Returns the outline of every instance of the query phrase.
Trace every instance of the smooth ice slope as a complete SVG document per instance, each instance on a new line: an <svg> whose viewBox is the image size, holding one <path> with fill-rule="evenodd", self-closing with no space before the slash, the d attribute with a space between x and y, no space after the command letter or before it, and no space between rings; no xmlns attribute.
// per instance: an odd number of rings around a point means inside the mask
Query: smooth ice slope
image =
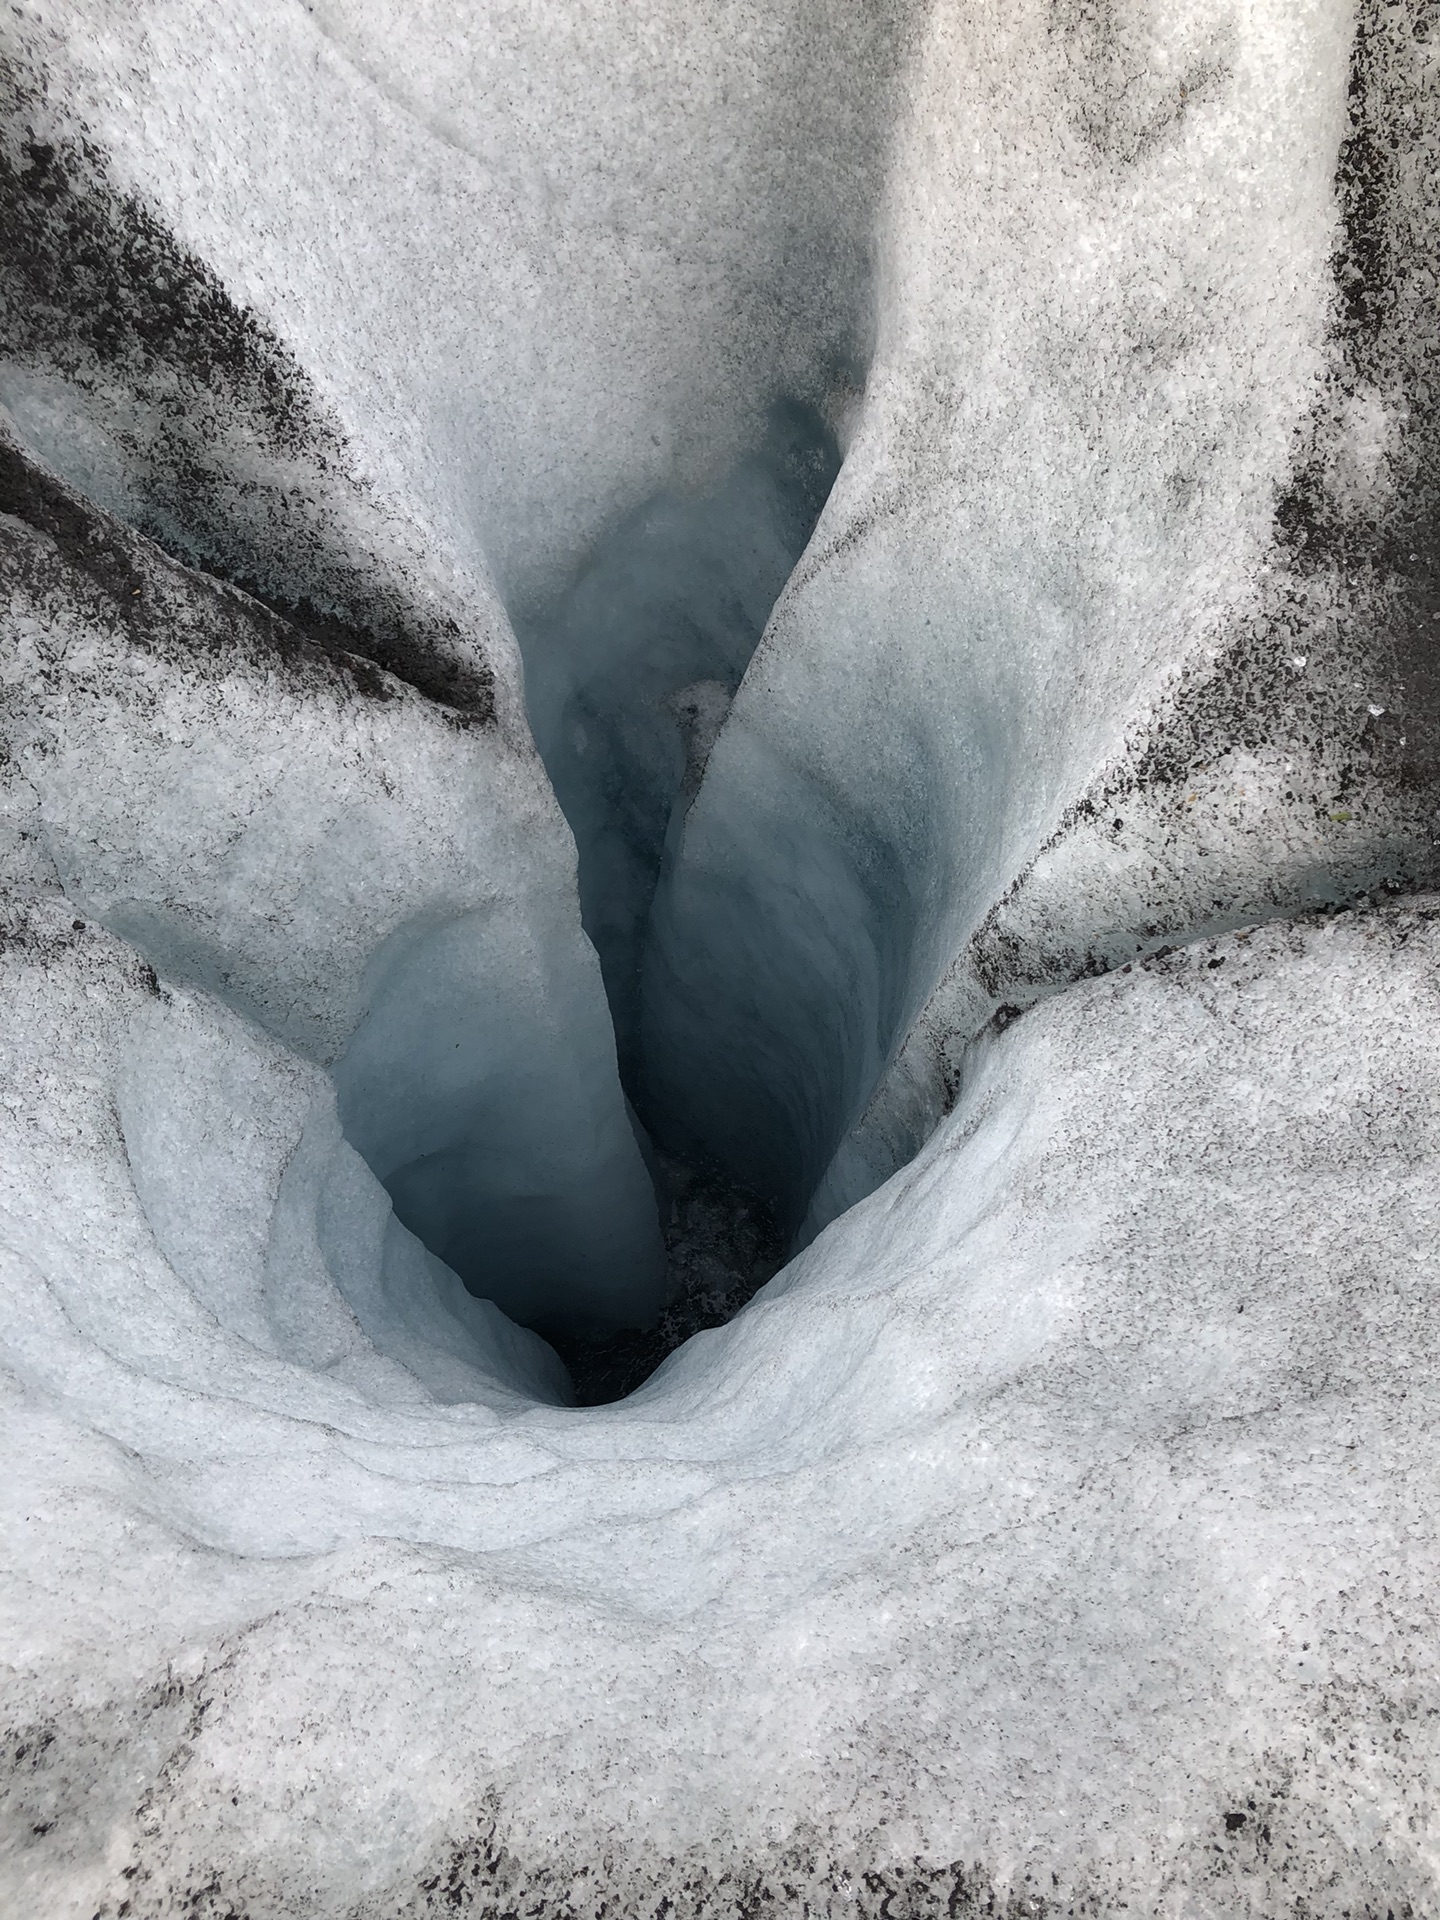
<svg viewBox="0 0 1440 1920"><path fill-rule="evenodd" d="M340 1132L333 1093L322 1074L204 997L166 988L135 1004L113 1057L116 1119L134 1192L125 1213L140 1211L160 1253L219 1331L384 1401L472 1401L497 1386L549 1402L569 1398L564 1370L540 1340L509 1323L488 1300L477 1299L394 1219L388 1198ZM51 940L95 954L97 944L41 914L12 931L23 940ZM153 1342L156 1329L144 1316L130 1337ZM386 1368L377 1353L402 1364ZM161 1355L151 1346L151 1373Z"/></svg>

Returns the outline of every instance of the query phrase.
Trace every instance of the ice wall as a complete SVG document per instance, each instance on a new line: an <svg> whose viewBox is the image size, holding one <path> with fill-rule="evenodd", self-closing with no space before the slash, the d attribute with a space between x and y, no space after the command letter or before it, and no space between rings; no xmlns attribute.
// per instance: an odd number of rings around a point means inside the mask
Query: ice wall
<svg viewBox="0 0 1440 1920"><path fill-rule="evenodd" d="M399 1218L480 1296L526 1325L574 1331L644 1325L657 1316L663 1297L663 1269L654 1202L618 1084L614 1043L601 1017L593 958L580 966L572 903L544 902L521 920L494 905L448 918L438 927L404 926L375 955L365 1013L333 1073L344 1131L389 1191Z"/></svg>
<svg viewBox="0 0 1440 1920"><path fill-rule="evenodd" d="M638 509L604 540L555 609L519 621L529 713L537 745L577 841L581 903L585 926L599 953L625 1077L633 1088L638 1070L641 952L671 823L697 792L712 747L774 603L806 545L840 463L834 431L814 408L792 401L774 407L763 441L712 489L661 494ZM837 377L828 398L838 425L849 388Z"/></svg>
<svg viewBox="0 0 1440 1920"><path fill-rule="evenodd" d="M841 476L717 740L656 913L645 979L646 1071L653 1110L802 1216L815 1200L808 1233L904 1162L953 1098L962 1048L992 1014L1181 934L1432 875L1432 686L1424 663L1434 581L1434 333L1422 316L1439 220L1427 179L1434 141L1429 44L1390 14L1355 28L1349 6L1058 8L1037 4L935 8L915 73L888 207L882 324L863 407ZM1352 287L1367 274L1388 289L1359 328Z"/></svg>

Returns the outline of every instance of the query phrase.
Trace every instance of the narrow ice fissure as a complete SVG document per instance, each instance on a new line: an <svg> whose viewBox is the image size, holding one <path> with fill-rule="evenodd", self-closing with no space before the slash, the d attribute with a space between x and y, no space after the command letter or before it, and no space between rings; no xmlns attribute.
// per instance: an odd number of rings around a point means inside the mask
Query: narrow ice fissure
<svg viewBox="0 0 1440 1920"><path fill-rule="evenodd" d="M657 1323L596 1334L582 1307L594 1282L584 1273L573 1281L574 1308L532 1319L565 1357L582 1403L621 1398L692 1333L728 1320L783 1262L784 1237L772 1195L762 1183L743 1183L653 1108L642 1040L647 948L652 907L729 708L779 595L805 548L838 472L841 454L833 430L813 405L791 398L772 406L763 441L709 488L660 492L622 519L550 605L514 617L526 665L527 701L534 737L577 844L582 921L600 959L627 1106L655 1186L666 1251L665 1307ZM391 1180L398 1214L431 1246L447 1195L416 1196ZM542 1232L509 1257L546 1265Z"/></svg>
<svg viewBox="0 0 1440 1920"><path fill-rule="evenodd" d="M622 519L550 605L517 615L534 735L577 844L582 921L597 954L614 1024L614 1046L577 995L572 932L542 900L530 914L524 966L516 969L514 922L483 910L406 922L369 960L364 1015L331 1069L343 1133L387 1191L399 1222L480 1300L550 1341L566 1360L582 1404L623 1397L694 1331L727 1321L783 1263L787 1234L784 1152L756 1179L654 1097L653 1089L711 1069L704 1056L665 1064L645 1057L645 977L669 984L649 949L652 907L729 708L779 595L804 550L841 464L836 435L813 404L789 399L772 407L762 442L707 489L661 492ZM193 982L270 1025L222 951L211 952L168 907L121 898L94 912L171 978ZM111 521L97 520L84 492L57 491L17 448L10 508L44 528L69 513L89 553L120 540L133 503L86 471L75 476ZM27 441L62 476L72 464L66 439L26 416ZM85 904L86 882L71 876L76 905Z"/></svg>
<svg viewBox="0 0 1440 1920"><path fill-rule="evenodd" d="M712 487L695 493L662 492L625 518L601 544L554 606L514 620L525 660L527 701L535 741L577 842L582 920L599 956L615 1027L622 1080L632 1101L639 1101L642 958L651 906L664 861L772 608L803 551L839 468L835 435L812 406L789 400L772 408L765 441Z"/></svg>
<svg viewBox="0 0 1440 1920"><path fill-rule="evenodd" d="M842 464L836 428L813 402L792 396L771 406L762 440L711 485L662 490L620 519L548 603L510 608L524 663L532 736L576 842L581 920L600 962L615 1049L547 983L547 934L537 937L524 1017L488 991L504 962L481 919L407 933L379 972L366 1020L334 1072L345 1131L389 1191L398 1219L479 1296L549 1340L568 1365L582 1405L624 1397L692 1333L726 1322L783 1263L838 1133L894 1030L914 920L906 861L864 825L805 807L697 912L681 854L687 818L770 615L809 543ZM708 1017L704 981L725 963L754 1002L750 1021ZM617 1064L624 1098L602 1139L570 1126L571 1111L601 1111ZM653 1188L659 1235L649 1235L627 1163L637 1145ZM788 923L771 911L777 887L794 903ZM849 379L831 390L854 399Z"/></svg>

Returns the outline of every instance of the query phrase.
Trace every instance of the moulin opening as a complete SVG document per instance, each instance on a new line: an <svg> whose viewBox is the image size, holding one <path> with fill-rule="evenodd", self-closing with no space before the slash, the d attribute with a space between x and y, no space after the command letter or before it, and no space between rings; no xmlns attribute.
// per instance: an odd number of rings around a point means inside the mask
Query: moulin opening
<svg viewBox="0 0 1440 1920"><path fill-rule="evenodd" d="M623 1399L694 1333L726 1323L784 1263L805 1198L781 1153L736 1170L654 1092L677 1076L646 1042L646 977L656 975L651 915L722 725L777 599L804 550L841 464L835 433L814 406L792 400L773 408L762 442L707 491L659 493L622 520L552 606L515 622L525 654L534 735L576 841L582 922L597 957L613 1021L613 1047L578 1002L562 954L574 931L537 915L523 977L513 976L513 923L481 913L404 924L370 964L367 1012L332 1071L344 1133L388 1191L396 1218L479 1299L545 1338L565 1361L580 1406ZM140 534L6 444L6 456L83 520L89 565L111 539L134 549L116 600L127 623L137 618L129 588L155 537ZM178 944L169 925L117 908L107 920L172 976L199 978L234 1000L223 973ZM229 644L259 625L289 635L287 615L217 589ZM207 591L206 574L184 572L177 590ZM63 447L46 445L54 466L65 466ZM509 970L508 995L493 989Z"/></svg>
<svg viewBox="0 0 1440 1920"><path fill-rule="evenodd" d="M749 451L709 485L658 492L612 527L565 589L543 604L512 606L534 738L578 847L580 905L613 1019L613 1054L576 982L574 919L549 904L511 901L508 924L481 911L405 922L367 963L366 1014L332 1070L344 1133L388 1191L398 1219L479 1298L551 1340L569 1365L581 1403L622 1397L690 1334L729 1318L782 1263L804 1196L770 1126L746 1165L685 1120L684 1067L646 1008L653 908L728 710L777 598L806 546L841 463L834 425L814 402L825 382L800 376L810 397L778 401ZM30 134L0 156L0 225L14 242L0 297L17 330L0 393L19 435L118 539L154 545L190 570L245 588L214 616L226 642L274 639L288 658L327 657L359 687L390 699L389 674L470 726L494 719L488 668L465 642L464 622L366 562L320 480L345 466L345 441L292 352L171 234L159 212L110 181L104 155L62 129ZM172 914L116 908L108 920L168 975L193 979L255 1016L223 952L201 951ZM825 305L831 345L809 365L856 366L866 353L862 299ZM13 125L27 124L39 84L1 101ZM138 618L128 578L121 613ZM315 486L294 484L308 460ZM832 271L827 249L808 265Z"/></svg>
<svg viewBox="0 0 1440 1920"><path fill-rule="evenodd" d="M368 1014L333 1070L344 1133L387 1188L398 1219L479 1298L547 1338L566 1360L582 1405L624 1397L692 1333L726 1322L783 1263L794 1227L795 1171L769 1150L740 1171L655 1090L684 1074L644 1039L652 909L729 708L779 595L806 546L841 464L835 427L809 399L776 402L755 445L707 487L660 491L618 521L559 595L513 612L534 739L576 843L582 924L597 956L613 1023L615 1058L576 1037L593 1024L546 968L552 929L533 928L533 980L495 1000L508 935L479 916L402 927L373 961ZM454 636L408 603L392 608L375 580L359 591L323 520L311 526L302 493L271 486L253 528L206 464L204 408L177 421L153 394L157 349L235 390L236 410L265 422L277 446L334 449L307 383L286 353L142 207L111 189L95 155L47 147L31 151L25 172L2 166L0 223L24 233L21 311L49 319L68 351L88 343L114 375L143 456L113 472L97 454L117 438L97 429L86 389L11 367L0 393L26 437L96 524L151 542L188 568L244 588L250 599L226 604L234 624L263 623L363 675L371 661L450 709L489 720L490 692L460 683L473 666ZM76 281L68 240L83 229L108 276L101 305L134 320L133 332L87 341L93 289ZM224 968L190 965L168 927L112 913L115 927L168 969L223 983ZM316 578L291 579L283 554L303 553ZM121 611L135 618L127 573ZM612 1097L616 1060L625 1101Z"/></svg>
<svg viewBox="0 0 1440 1920"><path fill-rule="evenodd" d="M627 1305L606 1276L605 1197L597 1193L593 1224L560 1218L553 1200L486 1199L484 1157L497 1147L430 1152L385 1177L399 1219L461 1275L467 1287L547 1338L566 1361L582 1406L628 1395L691 1334L726 1322L783 1265L789 1236L782 1176L741 1181L668 1120L652 1099L643 1038L650 912L724 719L782 588L802 554L840 467L836 433L813 405L789 399L772 408L762 441L709 489L660 492L627 516L595 550L564 593L544 609L514 616L526 667L527 702L536 743L575 838L583 925L600 961L629 1118L654 1188L661 1243L659 1288L636 1288ZM348 1134L365 1150L366 1113L384 1073L355 1075L352 1065L341 1076ZM437 974L420 964L399 993L435 1016ZM513 1110L523 1135L535 1100L516 1084ZM612 1291L607 1314L596 1317L597 1284ZM527 1149L542 1163L547 1143L536 1134ZM541 1119L539 1131L563 1125L563 1110ZM489 1039L503 1072L504 1042Z"/></svg>
<svg viewBox="0 0 1440 1920"><path fill-rule="evenodd" d="M780 1154L738 1173L653 1092L676 1074L644 1041L652 911L710 754L775 603L807 544L841 463L835 433L813 406L792 400L773 408L762 442L707 491L659 493L621 521L554 605L515 622L525 654L534 736L576 841L582 922L597 957L614 1025L614 1051L597 1043L584 1009L563 1004L574 983L546 959L574 935L535 923L528 978L496 1000L514 928L481 914L404 925L373 959L366 1015L332 1071L344 1133L388 1190L397 1219L479 1299L547 1339L567 1365L581 1406L624 1398L692 1334L727 1322L783 1264L804 1199ZM149 540L39 468L16 445L7 454L85 517L87 556L104 549L104 532L136 549L117 605L134 622L129 587ZM180 950L168 927L117 909L108 920L169 973L206 979L216 972ZM253 597L222 602L231 625L290 627ZM592 1116L609 1108L609 1137L597 1137ZM63 447L46 446L55 467L65 466Z"/></svg>

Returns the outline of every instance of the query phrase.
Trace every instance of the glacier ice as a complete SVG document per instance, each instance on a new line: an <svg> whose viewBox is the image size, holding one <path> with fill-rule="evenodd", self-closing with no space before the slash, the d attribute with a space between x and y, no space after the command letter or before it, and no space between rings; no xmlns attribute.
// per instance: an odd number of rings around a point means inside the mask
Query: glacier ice
<svg viewBox="0 0 1440 1920"><path fill-rule="evenodd" d="M544 1286L561 1291L585 1274L576 1319L614 1326L652 1321L663 1300L663 1257L651 1183L618 1086L598 969L570 901L574 856L532 753L354 662L298 651L295 634L257 603L182 569L35 466L13 443L7 451L12 484L28 488L13 538L7 682L13 761L12 836L44 860L38 884L131 941L165 977L206 988L306 1057L333 1067L342 1120L377 1176L392 1182L402 1217L431 1231L442 1259L456 1236L482 1242L485 1295L530 1321L555 1310ZM544 1213L550 1268L541 1279L513 1243L516 1210ZM424 1181L433 1166L454 1170L452 1218L434 1227ZM54 529L84 555L86 569L66 570ZM196 752L196 739L214 731L214 752Z"/></svg>
<svg viewBox="0 0 1440 1920"><path fill-rule="evenodd" d="M1437 682L1440 37L1420 4L1113 0L721 0L417 0L17 0L0 32L0 1406L3 1410L0 1906L24 1920L491 1914L683 1917L1424 1914L1436 1905L1436 1269L1440 1095ZM763 1276L776 1222L794 1254L739 1314L690 1338L624 1400L583 1407L558 1352L659 1353L693 1276L730 1304Z"/></svg>
<svg viewBox="0 0 1440 1920"><path fill-rule="evenodd" d="M558 603L518 624L526 665L527 708L538 747L577 841L581 908L604 973L624 1076L633 1083L639 1067L640 973L646 926L662 864L781 588L802 554L839 465L833 429L815 409L793 402L776 404L762 441L712 488L663 494L644 503L608 536Z"/></svg>
<svg viewBox="0 0 1440 1920"><path fill-rule="evenodd" d="M698 1337L630 1401L582 1415L495 1387L454 1398L339 1324L339 1289L311 1280L289 1323L237 1332L241 1273L261 1270L259 1236L216 1219L231 1280L227 1324L205 1307L185 1249L141 1212L108 1099L109 1063L136 1022L193 1021L233 1079L245 1054L240 1020L147 980L122 942L39 919L5 956L8 1097L51 1124L7 1131L7 1189L64 1202L7 1219L7 1519L13 1833L5 1880L13 1911L113 1910L143 1873L161 1911L200 1859L230 1905L266 1913L443 1911L445 1902L650 1912L686 1887L697 1913L732 1913L755 1884L829 1910L980 1911L998 1887L1157 1907L1178 1883L1199 1911L1277 1913L1296 1884L1425 1908L1435 1724L1426 1636L1436 1572L1432 1525L1436 905L1434 900L1226 936L1055 996L981 1047L965 1095L914 1163L830 1229L729 1327ZM271 1042L249 1107L297 1127L311 1086ZM282 1187L276 1237L316 1234Z"/></svg>

